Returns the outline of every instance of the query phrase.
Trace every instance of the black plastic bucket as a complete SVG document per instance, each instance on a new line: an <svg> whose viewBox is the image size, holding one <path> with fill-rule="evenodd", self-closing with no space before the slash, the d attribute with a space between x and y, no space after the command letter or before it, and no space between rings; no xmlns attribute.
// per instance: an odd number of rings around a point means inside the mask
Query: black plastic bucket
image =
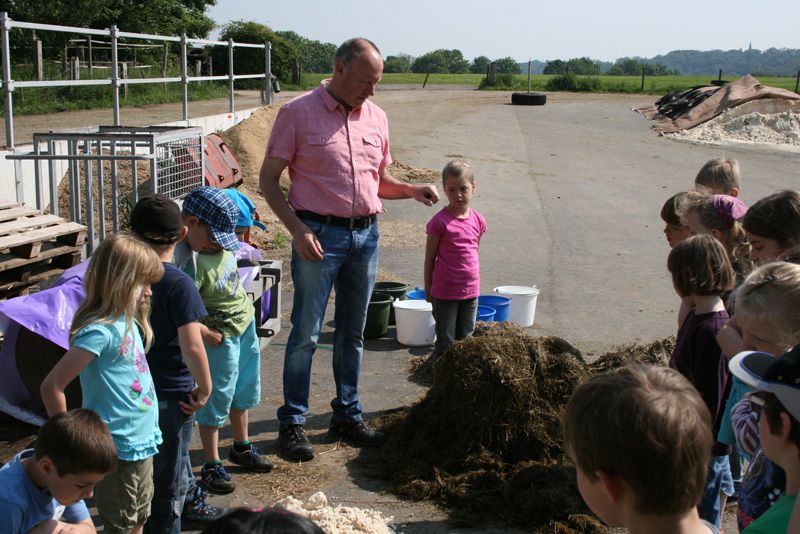
<svg viewBox="0 0 800 534"><path fill-rule="evenodd" d="M392 307L393 297L387 293L374 291L369 302L364 333L364 338L379 338L385 335L388 331L390 310Z"/></svg>
<svg viewBox="0 0 800 534"><path fill-rule="evenodd" d="M408 285L402 282L383 281L375 283L374 291L386 293L392 296L393 299L406 300L406 292L408 288ZM395 325L395 314L393 306L390 306L389 325Z"/></svg>

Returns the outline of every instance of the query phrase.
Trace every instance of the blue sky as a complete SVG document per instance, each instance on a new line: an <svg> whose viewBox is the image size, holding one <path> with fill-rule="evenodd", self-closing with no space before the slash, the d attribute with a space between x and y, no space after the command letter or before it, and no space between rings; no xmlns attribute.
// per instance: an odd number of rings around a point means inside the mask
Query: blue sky
<svg viewBox="0 0 800 534"><path fill-rule="evenodd" d="M459 49L468 60L482 54L493 59L510 56L520 61L579 57L585 56L608 61L624 56L650 57L678 49L746 49L751 42L754 48L800 48L800 0L699 0L622 1L552 0L548 2L517 0L426 0L383 1L319 0L272 2L260 0L217 0L217 4L206 13L220 25L233 20L250 20L264 24L275 30L292 30L308 38L337 44L353 36L367 36L381 48L384 56L404 53L416 56L438 48Z"/></svg>

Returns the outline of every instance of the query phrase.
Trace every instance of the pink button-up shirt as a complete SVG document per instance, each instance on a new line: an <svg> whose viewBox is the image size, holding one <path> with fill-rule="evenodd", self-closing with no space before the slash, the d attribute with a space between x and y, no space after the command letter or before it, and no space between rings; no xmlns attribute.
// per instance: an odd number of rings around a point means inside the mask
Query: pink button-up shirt
<svg viewBox="0 0 800 534"><path fill-rule="evenodd" d="M267 147L267 156L288 160L291 183L288 198L289 203L294 209L342 217L359 217L380 212L383 206L378 196L379 170L391 164L389 149L388 123L385 113L375 104L368 100L359 107L348 112L327 92L325 79L319 88L298 97L283 105L278 112Z"/></svg>

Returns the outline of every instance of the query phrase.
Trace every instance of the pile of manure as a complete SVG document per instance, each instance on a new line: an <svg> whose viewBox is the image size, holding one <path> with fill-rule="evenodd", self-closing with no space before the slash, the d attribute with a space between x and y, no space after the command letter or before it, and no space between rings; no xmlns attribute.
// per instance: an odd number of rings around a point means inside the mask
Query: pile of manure
<svg viewBox="0 0 800 534"><path fill-rule="evenodd" d="M599 374L615 368L634 363L667 366L675 345L675 337L666 337L647 344L630 344L621 346L599 357L586 367L591 374Z"/></svg>
<svg viewBox="0 0 800 534"><path fill-rule="evenodd" d="M601 356L595 363L587 365L580 351L561 338L527 336L521 328L508 323L479 323L473 336L453 344L435 365L430 390L413 407L396 410L372 421L388 434L386 445L374 451L364 451L359 460L377 475L390 480L392 492L404 498L434 500L449 508L455 521L470 524L500 523L525 527L536 532L583 533L605 533L610 531L593 517L579 495L574 468L563 448L561 428L561 413L574 388L592 374L632 362L665 363L674 344L670 338L645 345L628 345Z"/></svg>

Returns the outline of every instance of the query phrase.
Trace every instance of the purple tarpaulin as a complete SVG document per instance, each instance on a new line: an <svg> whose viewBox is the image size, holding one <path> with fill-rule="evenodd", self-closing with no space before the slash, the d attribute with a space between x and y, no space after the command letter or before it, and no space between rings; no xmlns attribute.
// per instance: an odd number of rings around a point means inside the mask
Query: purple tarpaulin
<svg viewBox="0 0 800 534"><path fill-rule="evenodd" d="M85 298L83 279L89 260L84 261L65 271L52 287L30 295L21 296L0 302L0 328L4 333L3 347L0 351L0 411L36 424L40 424L39 418L36 414L25 412L21 418L18 409L12 414L9 408L18 408L25 411L24 406L28 406L34 399L23 383L16 366L16 346L17 336L21 329L25 328L49 340L67 350L69 346L69 334L74 313ZM243 263L252 262L256 266L241 266L239 272L243 285L247 288L259 272L258 262L262 257L260 251L244 242L236 254L236 259Z"/></svg>

